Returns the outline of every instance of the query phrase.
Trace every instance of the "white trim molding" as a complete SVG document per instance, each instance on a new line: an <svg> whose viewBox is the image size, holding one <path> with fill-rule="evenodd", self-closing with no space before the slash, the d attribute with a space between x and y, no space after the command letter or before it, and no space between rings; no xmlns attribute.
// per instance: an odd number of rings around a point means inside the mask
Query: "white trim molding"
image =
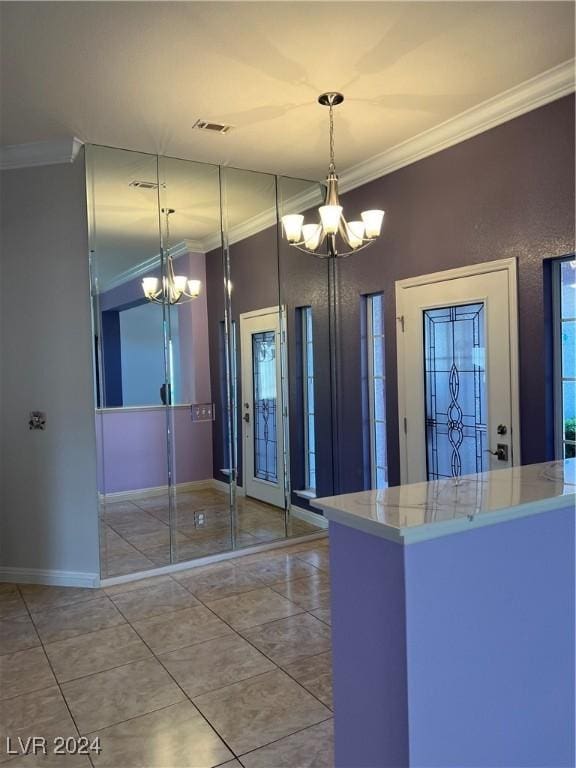
<svg viewBox="0 0 576 768"><path fill-rule="evenodd" d="M18 169L31 167L73 163L84 142L74 136L61 139L21 144L8 145L0 147L0 170Z"/></svg>
<svg viewBox="0 0 576 768"><path fill-rule="evenodd" d="M570 94L575 90L575 60L571 59L485 101L436 126L409 139L344 171L340 179L340 192L346 192L482 133L499 125Z"/></svg>
<svg viewBox="0 0 576 768"><path fill-rule="evenodd" d="M40 569L14 568L7 566L0 566L0 582L49 585L51 586L74 587L95 588L100 585L100 575L96 573Z"/></svg>
<svg viewBox="0 0 576 768"><path fill-rule="evenodd" d="M296 518L315 526L323 530L328 529L328 520L320 513L307 510L292 504L290 507L290 514Z"/></svg>

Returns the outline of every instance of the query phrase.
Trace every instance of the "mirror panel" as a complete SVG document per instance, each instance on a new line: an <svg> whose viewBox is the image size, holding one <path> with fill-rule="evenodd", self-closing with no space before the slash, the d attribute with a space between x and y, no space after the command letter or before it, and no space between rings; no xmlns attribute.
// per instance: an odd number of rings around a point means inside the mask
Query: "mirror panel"
<svg viewBox="0 0 576 768"><path fill-rule="evenodd" d="M90 221L91 273L94 315L97 418L101 512L102 577L113 577L315 532L318 517L309 504L312 493L331 493L330 341L328 264L288 247L279 230L279 212L304 210L322 199L321 186L310 182L115 149L91 146L86 156Z"/></svg>

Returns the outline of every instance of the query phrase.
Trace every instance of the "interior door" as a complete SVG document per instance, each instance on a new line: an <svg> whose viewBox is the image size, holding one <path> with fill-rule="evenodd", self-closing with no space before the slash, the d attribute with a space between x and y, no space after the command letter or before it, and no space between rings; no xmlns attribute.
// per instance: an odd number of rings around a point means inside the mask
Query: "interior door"
<svg viewBox="0 0 576 768"><path fill-rule="evenodd" d="M453 477L507 467L519 463L516 286L515 260L504 260L468 269L451 271L399 282L396 286L398 323L399 415L402 483Z"/></svg>
<svg viewBox="0 0 576 768"><path fill-rule="evenodd" d="M281 384L280 318L278 309L274 308L240 315L241 337L242 396L244 486L246 495L282 508L285 506L285 487L283 445L283 430Z"/></svg>

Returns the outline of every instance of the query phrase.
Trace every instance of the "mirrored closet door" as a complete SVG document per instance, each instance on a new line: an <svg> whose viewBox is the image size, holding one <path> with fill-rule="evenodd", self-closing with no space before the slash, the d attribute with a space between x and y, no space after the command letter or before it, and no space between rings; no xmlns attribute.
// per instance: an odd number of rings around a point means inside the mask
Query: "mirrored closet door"
<svg viewBox="0 0 576 768"><path fill-rule="evenodd" d="M90 226L90 256L93 305L96 416L98 443L102 578L110 578L321 531L321 520L308 504L318 488L330 493L328 474L316 462L316 450L326 449L327 430L316 430L315 419L328 416L330 396L315 405L315 387L331 386L323 373L329 342L325 308L327 265L302 254L302 263L291 248L287 255L278 227L279 209L303 207L319 195L320 185L271 175L91 145L87 150L87 180Z"/></svg>

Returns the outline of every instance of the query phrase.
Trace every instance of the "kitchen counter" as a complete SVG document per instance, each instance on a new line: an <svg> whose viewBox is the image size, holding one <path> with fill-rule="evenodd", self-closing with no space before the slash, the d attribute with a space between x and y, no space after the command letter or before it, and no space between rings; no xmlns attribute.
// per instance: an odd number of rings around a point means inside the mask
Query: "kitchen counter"
<svg viewBox="0 0 576 768"><path fill-rule="evenodd" d="M329 520L331 573L336 768L514 768L575 766L574 733L575 709L575 459L314 500Z"/></svg>

